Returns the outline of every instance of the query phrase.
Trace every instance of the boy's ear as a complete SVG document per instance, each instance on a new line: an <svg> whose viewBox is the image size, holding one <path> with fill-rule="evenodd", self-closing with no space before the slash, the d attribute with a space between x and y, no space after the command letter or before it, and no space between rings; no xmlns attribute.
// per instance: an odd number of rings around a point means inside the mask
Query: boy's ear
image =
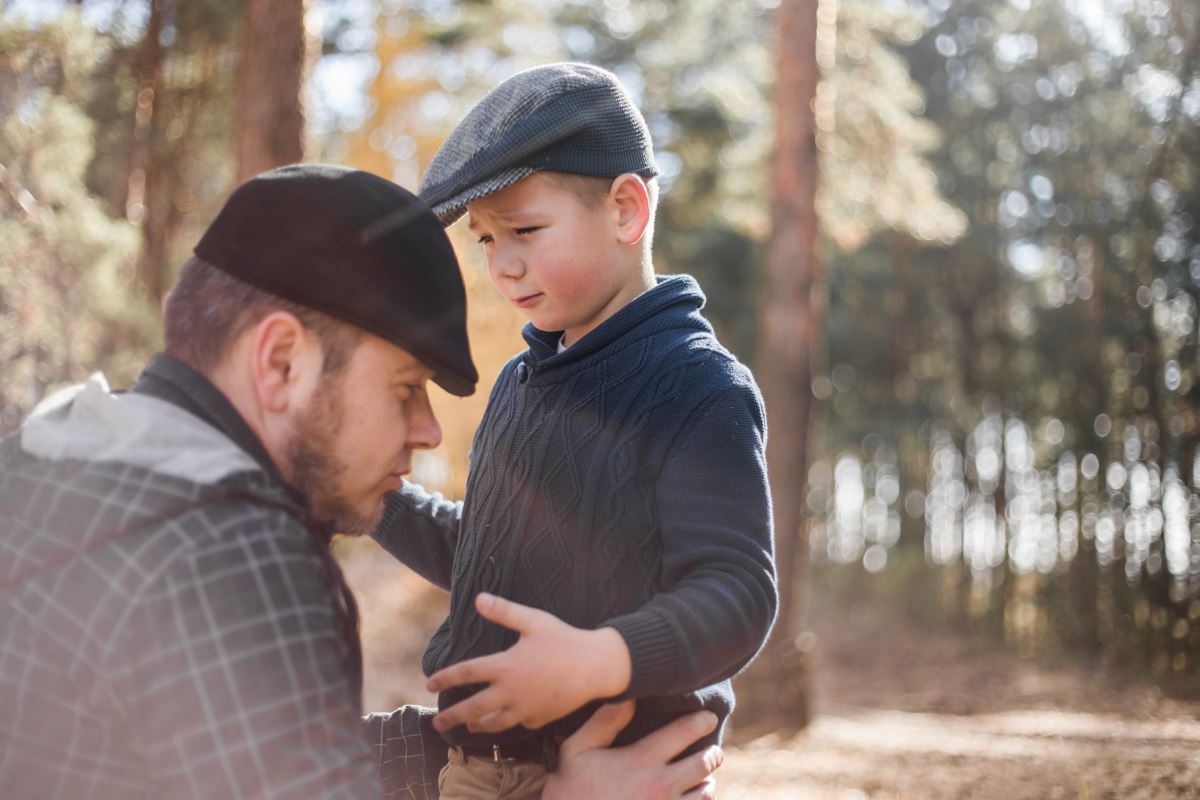
<svg viewBox="0 0 1200 800"><path fill-rule="evenodd" d="M618 240L623 244L631 245L639 243L646 232L651 220L651 202L648 189L644 181L637 174L627 173L615 178L610 188L609 198L615 211Z"/></svg>

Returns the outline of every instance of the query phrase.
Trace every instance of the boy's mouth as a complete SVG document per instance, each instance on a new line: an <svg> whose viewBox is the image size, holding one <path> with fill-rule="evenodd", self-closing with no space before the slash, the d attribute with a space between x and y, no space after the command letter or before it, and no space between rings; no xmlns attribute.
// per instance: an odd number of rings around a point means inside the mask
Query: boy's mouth
<svg viewBox="0 0 1200 800"><path fill-rule="evenodd" d="M543 294L539 292L516 298L513 301L515 305L521 308L528 307L533 304L543 296Z"/></svg>

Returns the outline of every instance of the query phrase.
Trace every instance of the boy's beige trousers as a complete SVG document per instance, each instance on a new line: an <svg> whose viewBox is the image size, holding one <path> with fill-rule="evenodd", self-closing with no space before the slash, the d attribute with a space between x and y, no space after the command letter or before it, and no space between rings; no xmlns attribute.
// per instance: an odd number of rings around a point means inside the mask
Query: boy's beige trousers
<svg viewBox="0 0 1200 800"><path fill-rule="evenodd" d="M448 764L442 770L439 777L439 800L538 800L550 774L542 763L521 760L497 761L477 756L465 756L459 748L450 747Z"/></svg>

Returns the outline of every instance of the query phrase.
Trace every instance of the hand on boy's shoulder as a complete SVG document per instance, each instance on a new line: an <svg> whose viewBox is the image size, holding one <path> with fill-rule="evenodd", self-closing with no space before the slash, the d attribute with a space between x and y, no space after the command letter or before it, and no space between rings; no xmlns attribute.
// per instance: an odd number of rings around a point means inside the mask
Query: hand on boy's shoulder
<svg viewBox="0 0 1200 800"><path fill-rule="evenodd" d="M428 680L428 690L438 692L460 685L484 683L488 687L440 713L433 723L440 732L465 724L472 732L499 732L518 725L535 730L574 711L593 700L618 696L630 686L632 660L622 635L613 628L590 630L573 627L549 613L487 594L476 597L477 611L486 619L516 631L521 636L515 645L503 652L464 661L441 670Z"/></svg>

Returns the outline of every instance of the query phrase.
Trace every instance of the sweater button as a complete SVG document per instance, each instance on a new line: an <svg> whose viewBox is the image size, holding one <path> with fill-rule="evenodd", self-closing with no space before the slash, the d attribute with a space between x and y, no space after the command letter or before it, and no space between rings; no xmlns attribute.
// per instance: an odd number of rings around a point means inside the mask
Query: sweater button
<svg viewBox="0 0 1200 800"><path fill-rule="evenodd" d="M524 384L527 380L529 376L529 367L524 361L517 365L516 374L518 382Z"/></svg>

